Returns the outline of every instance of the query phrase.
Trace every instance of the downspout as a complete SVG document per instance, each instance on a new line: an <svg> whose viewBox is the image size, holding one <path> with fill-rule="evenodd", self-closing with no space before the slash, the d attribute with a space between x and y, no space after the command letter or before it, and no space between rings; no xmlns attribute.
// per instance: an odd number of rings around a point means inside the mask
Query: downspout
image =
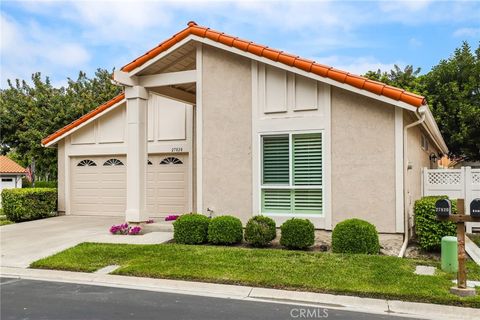
<svg viewBox="0 0 480 320"><path fill-rule="evenodd" d="M406 182L408 167L408 156L407 139L408 129L418 125L424 122L425 120L427 108L426 106L422 106L417 109L417 116L419 116L419 120L404 127L403 136L403 162L404 166L403 175L403 182L404 222L404 241L400 250L398 257L402 258L404 255L408 244L409 238L409 212L407 194L406 190L407 186Z"/></svg>

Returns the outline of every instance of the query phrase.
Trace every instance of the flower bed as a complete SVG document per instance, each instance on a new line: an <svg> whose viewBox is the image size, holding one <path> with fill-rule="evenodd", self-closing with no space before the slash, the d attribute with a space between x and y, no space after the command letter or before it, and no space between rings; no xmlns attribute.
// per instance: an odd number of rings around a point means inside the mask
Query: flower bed
<svg viewBox="0 0 480 320"><path fill-rule="evenodd" d="M125 224L115 225L111 226L109 232L115 235L139 235L142 229L140 226L129 226L128 223L123 223Z"/></svg>

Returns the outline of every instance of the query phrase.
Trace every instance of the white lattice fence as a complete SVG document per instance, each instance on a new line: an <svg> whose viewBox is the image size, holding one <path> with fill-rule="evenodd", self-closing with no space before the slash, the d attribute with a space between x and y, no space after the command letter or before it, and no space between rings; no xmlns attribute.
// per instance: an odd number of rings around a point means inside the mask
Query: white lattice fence
<svg viewBox="0 0 480 320"><path fill-rule="evenodd" d="M445 195L453 199L461 198L465 199L465 209L467 214L470 212L470 202L476 198L480 198L480 169L472 169L469 167L463 167L460 169L423 169L423 187L422 192L424 196ZM467 223L467 232L472 232L472 228L476 230L480 231L480 223Z"/></svg>

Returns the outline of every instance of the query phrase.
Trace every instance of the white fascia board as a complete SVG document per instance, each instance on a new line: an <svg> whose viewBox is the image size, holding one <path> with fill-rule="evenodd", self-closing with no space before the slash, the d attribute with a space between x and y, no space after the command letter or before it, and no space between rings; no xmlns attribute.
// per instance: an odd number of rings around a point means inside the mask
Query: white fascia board
<svg viewBox="0 0 480 320"><path fill-rule="evenodd" d="M410 111L416 111L417 108L406 103L389 98L385 96L378 95L362 89L359 89L347 84L341 83L337 81L308 72L292 66L288 66L282 63L271 60L264 57L260 57L251 53L232 47L223 44L212 40L194 35L189 35L184 39L145 63L142 65L134 69L128 73L130 77L135 75L182 46L192 40L234 53L260 62L266 64L319 81L331 85L359 94L390 104L397 106Z"/></svg>
<svg viewBox="0 0 480 320"><path fill-rule="evenodd" d="M430 108L427 106L427 118L426 116L429 125L430 125L432 132L434 136L437 140L440 145L439 148L445 155L449 152L448 147L445 142L443 137L439 129L436 121L431 112Z"/></svg>
<svg viewBox="0 0 480 320"><path fill-rule="evenodd" d="M113 76L114 81L120 84L121 85L130 87L137 86L139 85L137 76L132 76L128 73L120 70L115 70Z"/></svg>
<svg viewBox="0 0 480 320"><path fill-rule="evenodd" d="M444 154L448 154L449 150L444 140L442 135L439 130L436 122L427 104L426 108L426 112L425 121L421 124L424 129L435 144L438 149ZM422 117L415 111L415 116L419 119Z"/></svg>
<svg viewBox="0 0 480 320"><path fill-rule="evenodd" d="M184 39L173 45L173 46L154 57L138 67L128 72L129 77L135 76L136 75L161 59L184 45L192 40L193 35L189 35ZM194 37L197 38L199 37Z"/></svg>
<svg viewBox="0 0 480 320"><path fill-rule="evenodd" d="M189 83L193 83L197 81L197 70L186 70L188 71L183 71L164 73L155 74L151 75L139 76L137 77L138 81L138 85L147 88L152 87L156 87L174 85Z"/></svg>
<svg viewBox="0 0 480 320"><path fill-rule="evenodd" d="M356 88L350 85L338 82L329 78L320 76L310 72L307 72L296 67L286 65L282 63L274 61L264 57L260 57L251 53L243 51L239 49L225 45L215 41L193 35L189 35L186 39L191 38L202 43L240 55L260 62L266 64L297 74L334 86L362 95L390 104L397 106L410 111L416 111L417 108L404 102L395 100L387 97L375 94L365 90Z"/></svg>
<svg viewBox="0 0 480 320"><path fill-rule="evenodd" d="M50 147L66 137L85 126L91 123L100 117L108 113L124 103L126 103L126 99L122 99L122 100L113 105L109 108L91 118L72 129L66 132L60 136L44 145L42 144L43 147Z"/></svg>

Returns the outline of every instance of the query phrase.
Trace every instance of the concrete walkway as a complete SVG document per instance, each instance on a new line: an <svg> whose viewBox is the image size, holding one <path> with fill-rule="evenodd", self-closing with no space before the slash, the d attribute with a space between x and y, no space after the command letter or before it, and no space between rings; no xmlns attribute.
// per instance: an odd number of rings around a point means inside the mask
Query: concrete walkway
<svg viewBox="0 0 480 320"><path fill-rule="evenodd" d="M92 285L170 293L253 301L262 301L286 304L310 305L315 307L378 314L382 314L389 317L396 316L411 317L425 319L480 319L480 309L466 308L451 306L366 298L307 292L282 290L244 286L229 285L197 282L147 278L104 274L32 269L0 267L0 276L10 278L28 279Z"/></svg>
<svg viewBox="0 0 480 320"><path fill-rule="evenodd" d="M165 242L172 238L172 232L151 232L144 235L130 236L111 235L108 231L112 225L123 223L123 217L79 216L61 216L51 218L8 225L0 227L0 247L1 253L0 266L27 268L32 262L59 252L83 242L123 243L130 244L157 244Z"/></svg>

